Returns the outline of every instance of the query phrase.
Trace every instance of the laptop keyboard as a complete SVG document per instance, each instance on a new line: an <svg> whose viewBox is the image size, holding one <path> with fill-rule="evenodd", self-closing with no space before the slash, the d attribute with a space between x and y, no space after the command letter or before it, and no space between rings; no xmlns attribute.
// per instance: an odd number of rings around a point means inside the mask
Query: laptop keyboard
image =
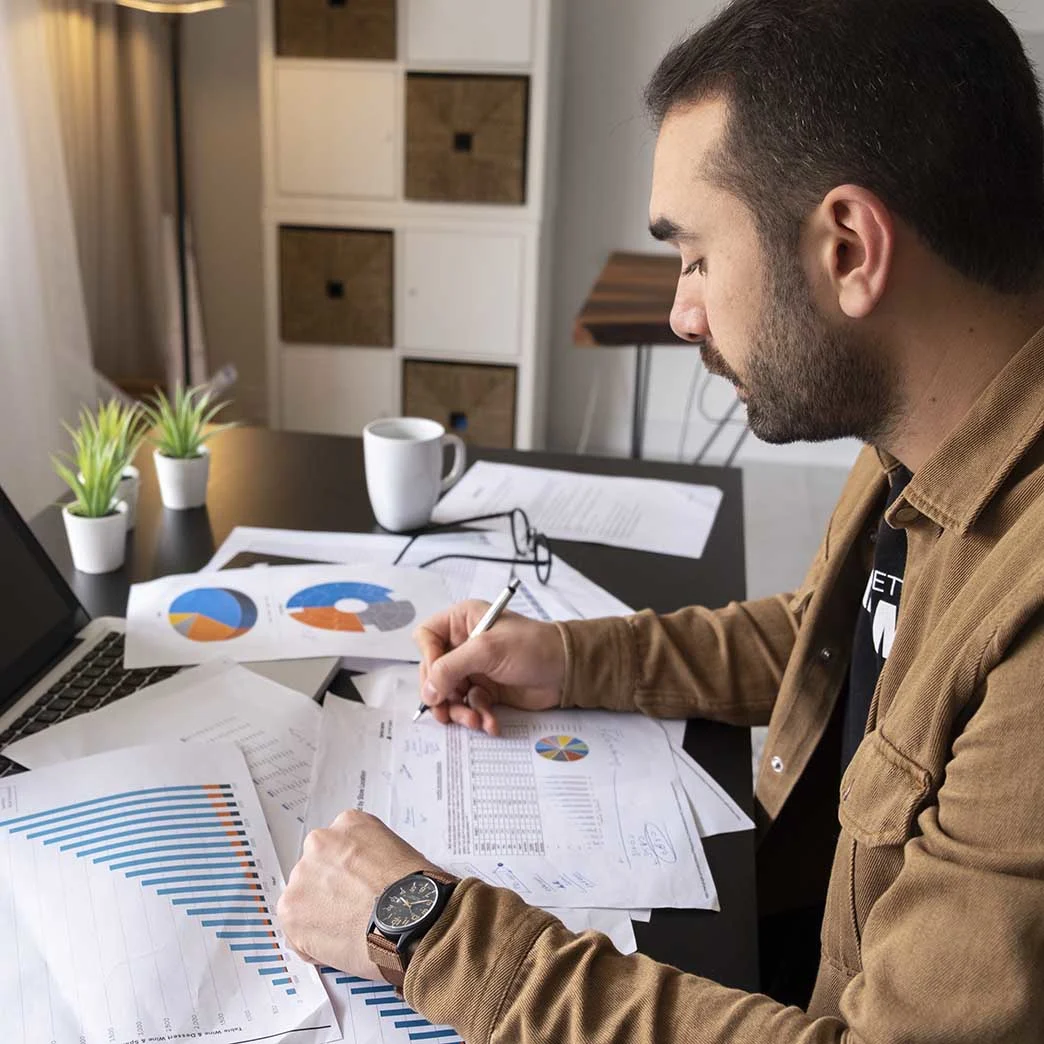
<svg viewBox="0 0 1044 1044"><path fill-rule="evenodd" d="M111 631L81 660L55 682L46 692L0 735L0 749L20 739L66 719L97 709L176 673L180 668L173 667L127 670L122 667L124 651L124 634ZM0 778L26 769L0 754Z"/></svg>

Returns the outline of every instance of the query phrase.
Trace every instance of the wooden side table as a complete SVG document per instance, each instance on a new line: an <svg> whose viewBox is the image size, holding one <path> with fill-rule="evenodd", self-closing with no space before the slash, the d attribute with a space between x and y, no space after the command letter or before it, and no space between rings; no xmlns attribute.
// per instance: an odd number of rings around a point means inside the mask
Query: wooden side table
<svg viewBox="0 0 1044 1044"><path fill-rule="evenodd" d="M574 345L582 347L636 347L631 446L631 459L641 459L647 410L652 346L686 345L671 329L669 320L677 283L679 264L676 258L659 254L614 252L610 256L576 319L574 327Z"/></svg>

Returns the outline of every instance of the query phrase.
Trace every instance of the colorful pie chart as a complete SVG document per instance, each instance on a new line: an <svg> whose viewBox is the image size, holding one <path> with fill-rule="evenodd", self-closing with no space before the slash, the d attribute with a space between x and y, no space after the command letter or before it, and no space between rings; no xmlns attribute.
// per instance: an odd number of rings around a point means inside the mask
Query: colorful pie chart
<svg viewBox="0 0 1044 1044"><path fill-rule="evenodd" d="M257 607L250 598L238 591L221 588L201 588L185 592L178 596L169 608L168 617L171 624L178 633L192 641L203 642L227 641L247 633L257 621Z"/></svg>
<svg viewBox="0 0 1044 1044"><path fill-rule="evenodd" d="M308 626L325 630L361 633L369 626L382 631L393 631L408 626L416 617L416 611L411 602L391 599L391 590L379 585L360 582L342 581L315 585L294 594L285 605L291 617ZM363 603L363 608L349 609L338 603Z"/></svg>
<svg viewBox="0 0 1044 1044"><path fill-rule="evenodd" d="M554 735L539 739L535 745L536 752L545 759L558 762L573 762L581 760L589 754L590 749L587 743L578 737L566 735Z"/></svg>

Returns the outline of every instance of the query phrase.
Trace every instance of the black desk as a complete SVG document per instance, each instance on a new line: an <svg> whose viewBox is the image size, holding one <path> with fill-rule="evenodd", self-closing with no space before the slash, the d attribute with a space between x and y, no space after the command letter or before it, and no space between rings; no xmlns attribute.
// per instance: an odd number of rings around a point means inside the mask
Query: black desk
<svg viewBox="0 0 1044 1044"><path fill-rule="evenodd" d="M150 452L141 454L142 487L136 531L131 535L126 568L108 576L92 577L73 571L59 511L51 507L36 518L32 527L92 616L125 614L129 583L201 568L235 525L335 531L372 531L376 526L366 497L361 439L270 432L262 429L236 429L215 439L207 509L175 513L162 509ZM694 602L714 607L745 597L741 479L739 471L566 455L472 450L473 458L619 475L636 475L715 485L725 492L723 504L701 560L682 559L591 545L553 541L554 552L630 605L665 612ZM658 911L650 924L635 925L640 949L657 958L736 988L757 989L757 934L753 836L750 832L709 838L706 847L723 912ZM685 746L751 815L752 807L749 732L700 721L688 726Z"/></svg>

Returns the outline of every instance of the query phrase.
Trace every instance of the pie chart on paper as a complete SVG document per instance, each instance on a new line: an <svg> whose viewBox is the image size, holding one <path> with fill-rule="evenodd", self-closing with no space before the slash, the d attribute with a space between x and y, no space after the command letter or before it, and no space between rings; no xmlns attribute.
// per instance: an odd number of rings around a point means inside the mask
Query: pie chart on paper
<svg viewBox="0 0 1044 1044"><path fill-rule="evenodd" d="M184 592L175 599L168 610L168 619L175 630L184 637L197 642L213 642L233 639L249 632L256 622L258 617L256 605L249 597L235 590L223 588L200 588Z"/></svg>
<svg viewBox="0 0 1044 1044"><path fill-rule="evenodd" d="M539 739L535 745L536 753L548 760L559 762L572 762L581 760L589 754L590 749L587 743L578 737L566 735L554 735Z"/></svg>
<svg viewBox="0 0 1044 1044"><path fill-rule="evenodd" d="M303 624L317 629L361 633L371 627L383 632L398 630L411 624L417 613L410 601L392 599L390 589L376 584L348 581L342 581L315 585L294 594L285 605L290 616Z"/></svg>

